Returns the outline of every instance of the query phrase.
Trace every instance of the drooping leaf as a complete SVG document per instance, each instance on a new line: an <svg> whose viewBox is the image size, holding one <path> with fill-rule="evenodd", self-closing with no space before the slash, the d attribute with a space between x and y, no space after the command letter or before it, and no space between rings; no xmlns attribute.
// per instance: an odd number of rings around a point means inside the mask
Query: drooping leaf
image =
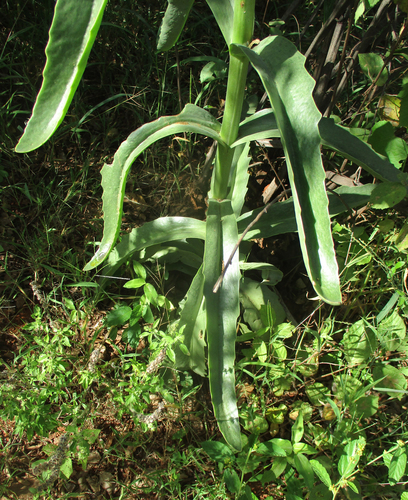
<svg viewBox="0 0 408 500"><path fill-rule="evenodd" d="M370 146L351 134L349 130L345 128L335 124L334 120L329 118L322 118L319 124L319 131L321 136L321 140L323 145L337 151L343 156L349 159L366 170L370 174L382 181L397 182L404 181L406 184L407 175L400 172L384 157L375 152Z"/></svg>
<svg viewBox="0 0 408 500"><path fill-rule="evenodd" d="M213 293L213 288L217 281L222 270L222 263L227 261L238 239L237 223L230 200L219 201L210 199L207 216L206 231L206 240L204 258L204 294L206 303L207 321L208 365L210 389L214 411L219 427L228 444L238 451L242 448L236 396L235 391L235 373L234 368L235 360L236 324L239 313L239 265L237 253L226 272L222 283L217 293Z"/></svg>
<svg viewBox="0 0 408 500"><path fill-rule="evenodd" d="M292 199L289 200L272 205L260 219L246 234L243 241L245 241L257 238L263 238L297 231ZM372 184L352 188L343 186L339 188L334 193L329 193L329 207L331 216L337 215L352 208L366 204L369 200L371 193L376 186ZM242 214L238 219L238 230L241 235L247 227L263 208Z"/></svg>
<svg viewBox="0 0 408 500"><path fill-rule="evenodd" d="M181 113L175 116L164 116L150 123L144 125L131 134L121 145L116 153L112 164L105 164L102 171L104 226L103 238L99 248L89 263L85 266L84 270L91 270L103 262L111 250L119 234L122 215L126 181L130 168L137 157L149 146L158 140L173 134L181 132L193 132L201 134L222 142L219 136L220 125L212 115L204 110L192 104L187 104ZM190 236L186 233L185 237Z"/></svg>
<svg viewBox="0 0 408 500"><path fill-rule="evenodd" d="M22 136L15 149L18 153L26 153L39 147L49 139L61 123L68 109L86 66L89 55L98 32L107 0L58 0L56 3L54 16L49 35L49 41L46 48L46 63L43 74L43 83L35 103L31 117Z"/></svg>
<svg viewBox="0 0 408 500"><path fill-rule="evenodd" d="M274 137L281 137L281 133L278 127L273 109L265 109L257 112L240 123L237 140L232 145L233 148L241 144L251 141L273 138Z"/></svg>
<svg viewBox="0 0 408 500"><path fill-rule="evenodd" d="M129 233L123 236L120 242L109 255L107 266L104 270L104 274L108 276L112 276L117 268L134 254L138 251L154 245L166 242L185 239L188 234L188 238L205 240L205 222L190 218L184 217L163 217L147 223L140 227L134 229ZM85 268L86 271L92 268L89 263ZM105 256L100 257L105 259Z"/></svg>
<svg viewBox="0 0 408 500"><path fill-rule="evenodd" d="M315 82L304 67L304 58L291 42L280 36L271 36L264 40L253 50L240 45L231 45L232 49L245 54L259 74L270 99L281 136L282 142L285 152L288 171L294 202L296 220L303 257L307 271L316 292L324 300L332 304L341 304L341 297L338 271L331 234L327 195L325 189L325 175L320 152L320 138L318 126L321 116L314 102L312 95Z"/></svg>
<svg viewBox="0 0 408 500"><path fill-rule="evenodd" d="M172 48L177 41L182 31L194 1L195 0L168 0L168 5L159 30L157 48L160 51L166 51Z"/></svg>

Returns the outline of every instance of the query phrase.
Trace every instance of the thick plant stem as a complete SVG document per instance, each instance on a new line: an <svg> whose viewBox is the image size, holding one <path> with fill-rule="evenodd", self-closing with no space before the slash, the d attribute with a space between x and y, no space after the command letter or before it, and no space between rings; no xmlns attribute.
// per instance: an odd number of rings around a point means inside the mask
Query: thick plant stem
<svg viewBox="0 0 408 500"><path fill-rule="evenodd" d="M229 147L236 139L242 110L246 80L248 68L248 61L246 57L242 56L237 56L230 54L230 60L226 99L223 120L220 135L227 145L226 146L218 145L211 190L213 198L221 200L226 198L228 193L228 183L233 155L233 150ZM235 0L234 9L234 13L232 43L247 45L251 40L253 32L254 18L255 0Z"/></svg>

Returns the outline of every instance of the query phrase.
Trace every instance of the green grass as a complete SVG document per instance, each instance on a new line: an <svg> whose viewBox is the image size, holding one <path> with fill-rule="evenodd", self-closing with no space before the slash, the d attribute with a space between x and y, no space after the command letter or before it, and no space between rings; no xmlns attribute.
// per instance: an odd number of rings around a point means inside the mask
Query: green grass
<svg viewBox="0 0 408 500"><path fill-rule="evenodd" d="M0 493L6 498L18 498L31 487L43 493L33 493L33 498L72 498L78 494L127 499L203 499L250 498L248 492L271 499L286 498L288 490L302 498L324 498L333 498L324 484L324 469L338 498L406 498L407 388L407 282L406 203L386 211L369 210L338 219L332 228L342 273L343 307L333 308L308 300L309 285L298 262L300 256L290 234L277 240L260 242L253 254L273 253L270 259L286 272L278 288L288 309L301 324L292 327L273 324L273 313L266 311L259 329L242 316L238 333L247 337L238 344L237 389L245 446L238 456L226 450L219 435L209 399L207 381L172 366L175 333L171 328L176 303L189 278L180 273L175 275L159 263L131 266L103 292L96 287L97 276L81 271L102 233L99 170L128 134L143 123L180 110L180 102L197 102L221 116L225 88L223 79L200 83L199 76L205 62L187 61L191 57L218 56L225 48L210 45L214 28L204 3L198 1L178 47L179 72L175 53L155 54L154 43L163 10L162 2L151 2L132 12L128 2L118 0L109 7L82 83L64 122L53 138L37 152L22 156L13 152L40 86L47 32L52 16L53 2L29 0L4 5L0 38L0 174L1 224L0 282L1 360L0 415L4 422L0 434ZM211 141L198 141L194 136L157 144L134 164L126 193L124 231L162 214L187 212L203 215L204 201L192 187ZM270 172L269 163L281 166L281 152L262 149L269 159L253 169L248 205L258 205ZM355 69L354 83L337 104L336 114L347 120L360 106L362 93L371 83ZM271 2L257 31L264 36L269 30L267 23L282 14L289 4ZM292 17L285 28L296 43L302 24L311 14L312 2L299 12L300 29ZM302 42L306 47L328 15L321 11ZM366 125L375 114L379 95L364 106ZM293 448L313 462L315 474L310 488L307 468ZM149 287L123 288L128 279L144 278ZM335 155L324 160L332 169L342 168ZM392 80L385 91L398 93L401 82ZM278 453L286 448L288 464L284 472ZM399 74L405 72L406 64L401 56L395 62ZM250 90L257 94L260 85L255 78L250 80ZM359 25L366 26L372 15L371 11ZM158 364L153 361L165 351L166 357ZM318 49L307 64L318 61ZM355 467L348 470L344 464L355 460ZM362 29L353 27L353 37Z"/></svg>

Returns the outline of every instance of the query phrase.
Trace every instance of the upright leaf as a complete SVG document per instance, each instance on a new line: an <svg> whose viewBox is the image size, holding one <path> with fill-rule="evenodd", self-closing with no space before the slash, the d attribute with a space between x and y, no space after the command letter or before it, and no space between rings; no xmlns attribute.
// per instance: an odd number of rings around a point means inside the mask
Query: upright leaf
<svg viewBox="0 0 408 500"><path fill-rule="evenodd" d="M224 38L228 46L229 46L232 40L232 33L233 25L232 21L234 16L233 0L207 0L207 3L212 11L217 23L220 28Z"/></svg>
<svg viewBox="0 0 408 500"><path fill-rule="evenodd" d="M325 301L332 304L341 304L341 297L337 265L331 233L328 203L325 187L325 174L321 159L320 148L320 138L318 126L321 116L314 102L312 95L315 82L304 67L304 56L300 54L292 43L280 36L271 36L261 42L255 50L239 45L232 45L230 50L243 52L259 74L270 99L278 126L286 156L289 178L294 200L296 220L304 262L315 291Z"/></svg>
<svg viewBox="0 0 408 500"><path fill-rule="evenodd" d="M101 22L107 0L57 0L54 16L49 35L49 40L46 50L46 63L43 74L43 83L35 103L32 115L27 125L24 133L16 147L16 152L22 153L31 151L39 147L49 139L63 120L86 66L87 61Z"/></svg>
<svg viewBox="0 0 408 500"><path fill-rule="evenodd" d="M205 279L204 292L206 303L209 383L215 415L220 429L228 444L238 451L242 448L235 390L235 374L234 370L235 358L236 323L239 312L239 266L237 253L227 271L221 286L217 293L213 293L213 288L222 270L222 263L227 261L238 239L237 223L230 200L218 201L210 199L207 217L206 241L204 259L204 273Z"/></svg>

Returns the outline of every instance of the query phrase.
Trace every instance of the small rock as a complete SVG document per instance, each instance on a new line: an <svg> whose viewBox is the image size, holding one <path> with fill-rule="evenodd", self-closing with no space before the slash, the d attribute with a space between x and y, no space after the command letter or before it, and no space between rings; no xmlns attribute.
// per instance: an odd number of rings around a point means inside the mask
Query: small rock
<svg viewBox="0 0 408 500"><path fill-rule="evenodd" d="M96 476L89 476L88 478L87 476L87 481L90 487L94 493L99 493L101 488L100 485L100 484Z"/></svg>
<svg viewBox="0 0 408 500"><path fill-rule="evenodd" d="M115 491L115 485L114 476L110 473L105 471L100 474L99 479L102 488L108 492L111 496Z"/></svg>

